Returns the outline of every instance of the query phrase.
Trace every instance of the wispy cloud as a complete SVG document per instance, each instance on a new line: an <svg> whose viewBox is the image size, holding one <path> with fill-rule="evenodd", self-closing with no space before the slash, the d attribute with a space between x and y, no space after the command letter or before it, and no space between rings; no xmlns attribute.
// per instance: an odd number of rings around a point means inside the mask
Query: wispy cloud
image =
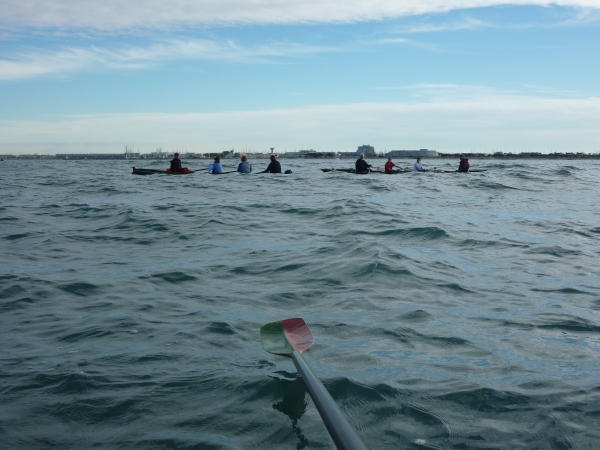
<svg viewBox="0 0 600 450"><path fill-rule="evenodd" d="M399 44L404 44L409 42L409 40L405 38L395 37L391 37L389 38L383 38L377 39L373 42L380 44L396 44L401 43Z"/></svg>
<svg viewBox="0 0 600 450"><path fill-rule="evenodd" d="M421 83L420 84L391 86L385 86L371 87L370 90L397 90L410 92L419 98L426 98L437 101L444 100L454 101L475 98L480 100L489 97L504 97L510 95L522 95L523 93L517 90L505 90L484 86L472 85L450 84L449 83L443 84Z"/></svg>
<svg viewBox="0 0 600 450"><path fill-rule="evenodd" d="M422 100L427 99L433 101L463 101L472 99L476 99L482 101L487 98L494 100L500 98L526 98L530 97L540 99L544 98L559 99L571 98L578 99L583 99L582 93L575 90L563 89L558 89L546 86L525 84L519 88L509 89L501 89L484 86L452 84L432 84L422 83L422 84L391 86L381 86L371 87L370 90L380 90L384 91L389 90L404 91L414 96L414 98Z"/></svg>
<svg viewBox="0 0 600 450"><path fill-rule="evenodd" d="M0 26L11 27L62 28L67 29L88 28L100 30L118 30L134 28L150 29L207 25L316 23L343 23L378 20L414 15L418 15L503 5L563 6L596 10L600 9L599 0L379 0L265 0L258 2L249 2L245 0L172 0L168 2L161 0L146 0L142 3L135 0L37 0L3 0Z"/></svg>
<svg viewBox="0 0 600 450"><path fill-rule="evenodd" d="M291 58L336 50L332 47L315 46L293 43L274 43L257 45L252 47L238 44L234 41L218 42L207 40L173 40L168 42L153 44L146 47L133 46L115 49L102 48L95 46L84 48L71 47L56 51L33 49L29 48L13 54L10 58L0 59L0 80L17 80L53 74L65 74L78 71L105 69L137 69L147 67L160 62L182 59L193 60L214 60L244 63L269 63L285 58Z"/></svg>
<svg viewBox="0 0 600 450"><path fill-rule="evenodd" d="M274 146L279 149L309 145L315 148L346 150L354 148L358 143L369 142L377 148L433 148L445 151L468 149L486 150L493 147L511 150L547 151L600 151L600 98L562 98L521 94L510 91L500 91L485 87L452 85L419 85L424 97L401 102L363 103L315 105L299 108L181 114L143 113L71 116L54 122L5 120L0 122L0 145L53 142L118 142L152 149L158 145L184 146L190 149L217 150L248 145L255 149Z"/></svg>
<svg viewBox="0 0 600 450"><path fill-rule="evenodd" d="M421 23L399 26L390 31L400 34L427 33L431 33L449 31L472 30L491 27L492 25L482 20L467 16L458 20L450 22L432 23Z"/></svg>
<svg viewBox="0 0 600 450"><path fill-rule="evenodd" d="M404 38L400 37L388 37L386 38L381 38L375 39L371 41L364 41L363 44L369 45L373 44L378 45L397 45L399 44L407 47L411 47L420 49L428 51L440 51L443 47L439 45L426 42L422 42L411 39Z"/></svg>

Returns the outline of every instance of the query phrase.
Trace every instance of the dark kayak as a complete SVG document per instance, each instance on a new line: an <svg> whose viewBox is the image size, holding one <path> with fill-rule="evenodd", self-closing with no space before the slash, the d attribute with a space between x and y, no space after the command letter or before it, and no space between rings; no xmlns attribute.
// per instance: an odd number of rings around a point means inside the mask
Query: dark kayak
<svg viewBox="0 0 600 450"><path fill-rule="evenodd" d="M354 169L320 169L324 172L340 172L357 174L356 170ZM384 171L378 170L371 170L370 172L366 173L357 173L361 175L374 174L374 173L381 174L386 174ZM393 172L386 175L392 175L397 174L408 173L412 171L406 170L400 170Z"/></svg>
<svg viewBox="0 0 600 450"><path fill-rule="evenodd" d="M132 174L141 175L163 174L174 175L183 175L188 174L195 173L194 171L184 172L173 172L165 170L145 169L140 168L132 167L133 171L132 170Z"/></svg>
<svg viewBox="0 0 600 450"><path fill-rule="evenodd" d="M472 169L474 170L470 170L467 172L460 172L456 170L452 171L446 170L436 170L433 172L438 173L474 173L485 172L488 170L486 169Z"/></svg>

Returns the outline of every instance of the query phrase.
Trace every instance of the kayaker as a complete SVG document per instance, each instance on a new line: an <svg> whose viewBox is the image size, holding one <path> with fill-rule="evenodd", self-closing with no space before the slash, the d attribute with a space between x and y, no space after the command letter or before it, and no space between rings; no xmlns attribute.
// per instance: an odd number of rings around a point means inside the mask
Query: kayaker
<svg viewBox="0 0 600 450"><path fill-rule="evenodd" d="M372 166L372 165L368 164L364 159L364 155L365 154L361 153L358 160L356 161L355 166L356 173L362 174L369 173Z"/></svg>
<svg viewBox="0 0 600 450"><path fill-rule="evenodd" d="M392 156L388 156L388 160L385 165L384 170L385 173L388 174L393 174L398 172L400 170L394 169L392 168L397 167L392 161Z"/></svg>
<svg viewBox="0 0 600 450"><path fill-rule="evenodd" d="M462 154L460 154L460 160L459 167L457 171L460 172L468 172L470 165L467 158Z"/></svg>
<svg viewBox="0 0 600 450"><path fill-rule="evenodd" d="M207 173L214 174L222 174L223 172L222 166L220 162L220 158L221 157L218 156L214 157L214 163L207 169Z"/></svg>
<svg viewBox="0 0 600 450"><path fill-rule="evenodd" d="M281 168L281 164L277 161L275 155L271 155L270 157L270 161L271 161L267 168L262 172L260 173L277 173L281 174L282 172Z"/></svg>
<svg viewBox="0 0 600 450"><path fill-rule="evenodd" d="M427 170L423 168L421 161L421 157L417 157L417 159L415 163L414 164L414 171L419 172L427 172Z"/></svg>
<svg viewBox="0 0 600 450"><path fill-rule="evenodd" d="M244 173L251 173L252 171L252 165L248 162L247 161L248 159L246 155L241 156L241 162L239 163L237 168L237 172Z"/></svg>
<svg viewBox="0 0 600 450"><path fill-rule="evenodd" d="M174 172L185 173L189 172L189 169L186 167L182 167L182 163L179 156L179 153L174 153L174 156L170 163L170 172Z"/></svg>

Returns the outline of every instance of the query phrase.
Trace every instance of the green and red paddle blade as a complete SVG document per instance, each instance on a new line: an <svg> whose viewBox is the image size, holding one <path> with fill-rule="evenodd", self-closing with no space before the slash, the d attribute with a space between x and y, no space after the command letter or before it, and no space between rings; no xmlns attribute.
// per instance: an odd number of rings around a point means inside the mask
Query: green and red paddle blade
<svg viewBox="0 0 600 450"><path fill-rule="evenodd" d="M289 356L296 350L301 353L308 349L314 342L314 338L308 326L302 318L292 318L263 325L260 330L261 343L266 351L270 353Z"/></svg>

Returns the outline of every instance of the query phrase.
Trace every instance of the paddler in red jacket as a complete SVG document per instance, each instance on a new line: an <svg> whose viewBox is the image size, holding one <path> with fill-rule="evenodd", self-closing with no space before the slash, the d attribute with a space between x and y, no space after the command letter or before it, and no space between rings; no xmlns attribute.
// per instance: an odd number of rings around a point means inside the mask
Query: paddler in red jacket
<svg viewBox="0 0 600 450"><path fill-rule="evenodd" d="M388 156L388 160L385 165L384 173L389 174L393 174L398 172L400 170L396 170L392 168L397 167L392 161L392 156Z"/></svg>
<svg viewBox="0 0 600 450"><path fill-rule="evenodd" d="M460 160L459 167L457 171L460 172L468 172L470 165L467 158L462 154L460 154Z"/></svg>

